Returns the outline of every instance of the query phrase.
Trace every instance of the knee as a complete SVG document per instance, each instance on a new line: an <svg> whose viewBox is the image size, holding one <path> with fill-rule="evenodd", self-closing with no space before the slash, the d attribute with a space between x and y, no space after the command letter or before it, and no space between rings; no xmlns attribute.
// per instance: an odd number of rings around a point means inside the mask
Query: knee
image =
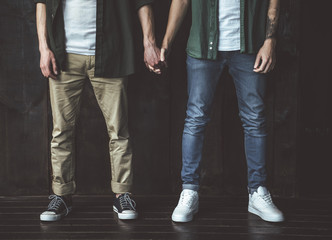
<svg viewBox="0 0 332 240"><path fill-rule="evenodd" d="M266 122L266 118L264 113L263 112L259 112L257 113L250 113L248 114L240 113L240 116L245 134L256 137L263 137L267 135Z"/></svg>
<svg viewBox="0 0 332 240"><path fill-rule="evenodd" d="M210 120L211 119L207 116L203 114L197 114L191 115L193 114L187 114L187 116L185 120L184 130L184 134L185 133L192 135L199 135L203 133L206 127L206 126Z"/></svg>
<svg viewBox="0 0 332 240"><path fill-rule="evenodd" d="M75 129L75 125L69 125L65 127L63 125L62 127L56 126L54 127L52 133L52 142L53 144L58 143L56 144L61 144L65 142L70 142L73 140L74 136Z"/></svg>

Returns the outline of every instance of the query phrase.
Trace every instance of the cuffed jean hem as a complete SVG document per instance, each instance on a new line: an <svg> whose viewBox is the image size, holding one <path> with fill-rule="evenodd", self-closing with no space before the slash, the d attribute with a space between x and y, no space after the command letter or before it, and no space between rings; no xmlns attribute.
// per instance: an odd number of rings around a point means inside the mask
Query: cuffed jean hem
<svg viewBox="0 0 332 240"><path fill-rule="evenodd" d="M199 190L199 185L189 184L183 184L182 187L183 191L185 189L197 191Z"/></svg>
<svg viewBox="0 0 332 240"><path fill-rule="evenodd" d="M132 184L130 183L120 183L112 181L111 180L111 185L112 191L116 194L122 194L128 192L130 192L132 188Z"/></svg>
<svg viewBox="0 0 332 240"><path fill-rule="evenodd" d="M248 187L248 193L251 194L253 194L256 190L257 192L257 190L260 186L263 187L267 187L263 184L260 185L255 188L252 188Z"/></svg>
<svg viewBox="0 0 332 240"><path fill-rule="evenodd" d="M59 196L71 195L75 193L76 187L76 183L74 181L63 184L56 182L53 181L52 183L52 187L54 194L55 194Z"/></svg>

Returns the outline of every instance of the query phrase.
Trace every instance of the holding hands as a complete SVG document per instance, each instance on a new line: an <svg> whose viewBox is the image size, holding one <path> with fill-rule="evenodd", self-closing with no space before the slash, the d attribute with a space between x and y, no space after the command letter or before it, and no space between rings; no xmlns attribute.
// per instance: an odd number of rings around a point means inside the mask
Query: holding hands
<svg viewBox="0 0 332 240"><path fill-rule="evenodd" d="M183 20L185 16L189 6L191 0L173 0L170 9L167 27L165 35L163 41L162 46L160 50L156 48L154 43L154 51L151 50L151 46L149 44L145 44L148 41L144 41L145 50L144 59L148 69L156 74L160 74L166 70L167 66L167 58L170 52L171 46ZM144 26L144 21L141 21L143 26ZM145 24L153 26L155 24ZM149 36L148 32L145 36ZM145 32L144 27L143 27L143 32Z"/></svg>
<svg viewBox="0 0 332 240"><path fill-rule="evenodd" d="M167 66L166 58L167 50L166 48L162 48L160 49L154 44L149 43L148 45L145 45L144 56L144 61L146 66L150 71L155 73L157 74L161 74L166 70Z"/></svg>

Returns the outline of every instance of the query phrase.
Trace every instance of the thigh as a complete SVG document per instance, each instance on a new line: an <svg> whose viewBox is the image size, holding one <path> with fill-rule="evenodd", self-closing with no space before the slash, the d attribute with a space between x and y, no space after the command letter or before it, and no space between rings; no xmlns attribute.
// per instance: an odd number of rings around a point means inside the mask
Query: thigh
<svg viewBox="0 0 332 240"><path fill-rule="evenodd" d="M215 61L209 60L196 59L189 56L187 58L188 89L188 106L187 111L188 115L194 114L195 115L201 115L203 116L209 113L214 96L215 90L222 72L224 65L222 60Z"/></svg>
<svg viewBox="0 0 332 240"><path fill-rule="evenodd" d="M49 81L50 92L50 96L53 118L57 122L61 120L68 123L74 123L76 116L77 111L79 107L80 99L84 85L84 83L87 77L84 72L84 56L78 55L74 55L68 54L66 67L64 71L61 71L57 79L55 80L50 78Z"/></svg>
<svg viewBox="0 0 332 240"><path fill-rule="evenodd" d="M266 91L267 81L266 74L258 73L254 72L253 69L256 56L254 55L236 53L231 59L229 66L229 70L234 82L235 87L238 100L239 108L241 115L250 115L256 117L263 114L265 103L264 105Z"/></svg>
<svg viewBox="0 0 332 240"><path fill-rule="evenodd" d="M123 137L128 137L128 131L127 127L128 121L128 111L127 88L128 77L114 78L102 78L90 76L91 83L98 103L104 117L110 134L113 139L117 138L120 134Z"/></svg>

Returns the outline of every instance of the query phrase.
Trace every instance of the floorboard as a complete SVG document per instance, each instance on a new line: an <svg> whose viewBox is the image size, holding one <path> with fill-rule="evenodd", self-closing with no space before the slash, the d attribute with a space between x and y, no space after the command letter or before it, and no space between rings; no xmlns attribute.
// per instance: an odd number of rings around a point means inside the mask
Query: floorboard
<svg viewBox="0 0 332 240"><path fill-rule="evenodd" d="M23 196L21 197L0 197L0 239L78 239L143 239L167 239L194 240L198 239L209 240L220 239L235 240L281 240L285 239L296 240L310 240L321 239L332 240L332 199L327 197L319 199L290 199L274 198L275 202L285 214L287 220L283 223L268 223L247 212L247 197L200 197L200 211L192 222L185 224L176 224L171 221L170 216L177 202L177 196L136 196L136 200L138 206L139 216L138 220L126 221L118 220L112 209L113 196L74 196L74 207L72 213L61 221L53 223L39 222L39 215L48 204L47 196L35 196L29 197Z"/></svg>

